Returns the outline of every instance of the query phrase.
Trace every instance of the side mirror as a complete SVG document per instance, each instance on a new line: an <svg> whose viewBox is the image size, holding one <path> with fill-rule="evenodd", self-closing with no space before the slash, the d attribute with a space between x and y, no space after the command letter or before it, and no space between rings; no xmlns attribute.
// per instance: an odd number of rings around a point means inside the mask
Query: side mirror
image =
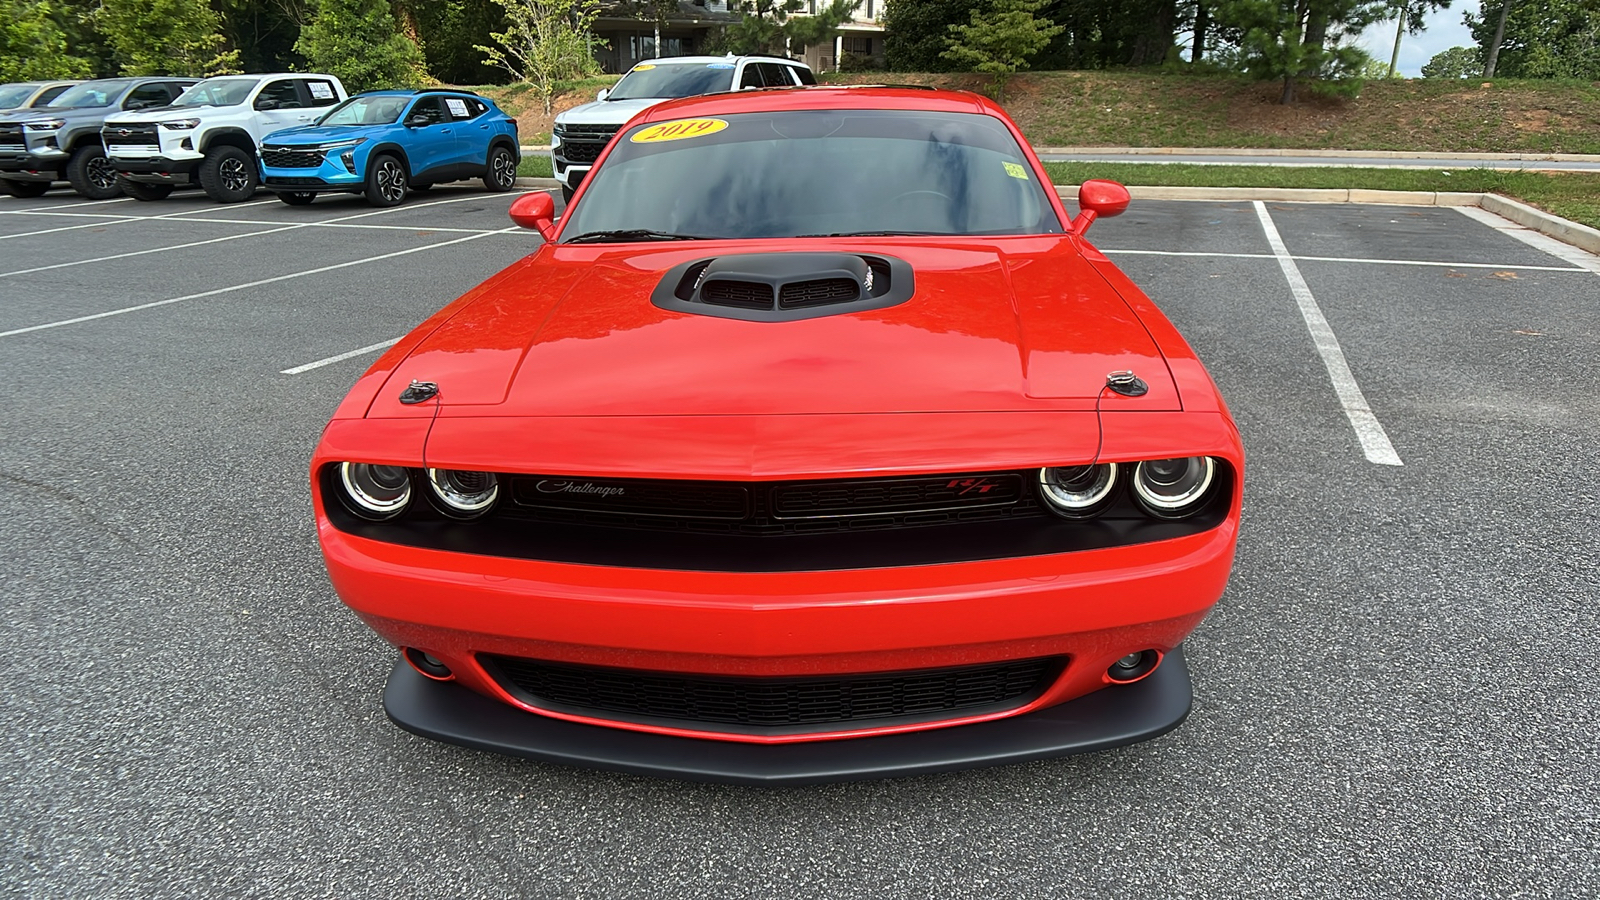
<svg viewBox="0 0 1600 900"><path fill-rule="evenodd" d="M414 114L405 121L405 127L412 128L417 128L424 127L432 123L430 119L426 114Z"/></svg>
<svg viewBox="0 0 1600 900"><path fill-rule="evenodd" d="M1106 180L1087 180L1080 185L1079 196L1080 215L1072 222L1072 234L1083 235L1098 217L1113 217L1124 213L1132 200L1128 189L1118 182Z"/></svg>
<svg viewBox="0 0 1600 900"><path fill-rule="evenodd" d="M596 101L605 101L610 93L610 89L602 89L597 92Z"/></svg>
<svg viewBox="0 0 1600 900"><path fill-rule="evenodd" d="M554 201L549 193L541 191L526 194L515 201L510 208L509 217L517 226L538 231L546 241L552 240L555 234L554 211Z"/></svg>

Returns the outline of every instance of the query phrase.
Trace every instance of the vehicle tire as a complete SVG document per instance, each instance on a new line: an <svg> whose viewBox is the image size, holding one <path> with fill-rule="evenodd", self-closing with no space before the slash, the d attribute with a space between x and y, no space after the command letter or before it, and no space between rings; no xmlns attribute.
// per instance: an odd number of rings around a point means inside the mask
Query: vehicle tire
<svg viewBox="0 0 1600 900"><path fill-rule="evenodd" d="M164 184L148 184L119 177L117 183L122 193L138 201L155 201L163 199L172 193L174 185Z"/></svg>
<svg viewBox="0 0 1600 900"><path fill-rule="evenodd" d="M368 160L364 194L371 206L390 207L400 204L405 198L407 190L407 173L398 158L389 154L381 154Z"/></svg>
<svg viewBox="0 0 1600 900"><path fill-rule="evenodd" d="M498 145L490 149L486 170L482 180L486 189L492 192L504 192L512 190L515 186L517 167L516 155L503 145Z"/></svg>
<svg viewBox="0 0 1600 900"><path fill-rule="evenodd" d="M230 145L223 145L210 150L200 164L198 171L200 185L209 198L217 202L226 203L240 202L249 199L255 192L258 180L258 174L254 158L244 150Z"/></svg>
<svg viewBox="0 0 1600 900"><path fill-rule="evenodd" d="M11 181L4 179L0 179L0 196L14 196Z"/></svg>
<svg viewBox="0 0 1600 900"><path fill-rule="evenodd" d="M7 185L12 195L21 198L36 198L45 194L51 186L48 182L8 181Z"/></svg>
<svg viewBox="0 0 1600 900"><path fill-rule="evenodd" d="M114 167L99 144L91 144L78 149L70 158L66 170L67 179L78 194L92 200L105 200L120 196L122 192L118 185L118 177Z"/></svg>
<svg viewBox="0 0 1600 900"><path fill-rule="evenodd" d="M565 185L561 185L561 192L564 204L570 204L575 193L575 190Z"/></svg>
<svg viewBox="0 0 1600 900"><path fill-rule="evenodd" d="M418 183L409 185L409 190L412 192L424 192L430 190L434 185L431 183Z"/></svg>
<svg viewBox="0 0 1600 900"><path fill-rule="evenodd" d="M277 198L284 203L293 206L304 206L309 205L316 199L316 192L277 192Z"/></svg>

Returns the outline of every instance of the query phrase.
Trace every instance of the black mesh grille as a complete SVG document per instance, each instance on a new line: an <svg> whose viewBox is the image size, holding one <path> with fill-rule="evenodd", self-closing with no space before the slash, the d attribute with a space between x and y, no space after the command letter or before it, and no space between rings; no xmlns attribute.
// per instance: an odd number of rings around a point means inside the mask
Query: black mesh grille
<svg viewBox="0 0 1600 900"><path fill-rule="evenodd" d="M607 144L620 127L616 125L565 125L562 132L562 143L555 149L555 155L573 163L591 163L596 160Z"/></svg>
<svg viewBox="0 0 1600 900"><path fill-rule="evenodd" d="M269 176L264 179L264 184L275 186L324 186L328 183L321 179L312 177L291 177Z"/></svg>
<svg viewBox="0 0 1600 900"><path fill-rule="evenodd" d="M824 732L830 725L888 719L928 721L1024 705L1042 692L1062 671L1065 659L1054 657L950 668L837 676L777 678L744 678L678 674L560 664L515 657L485 656L486 669L508 690L536 706L615 719L669 720L713 726L712 730L777 729Z"/></svg>
<svg viewBox="0 0 1600 900"><path fill-rule="evenodd" d="M159 146L158 126L154 124L129 124L127 125L105 125L102 130L103 141L107 146L128 147L148 147L153 149Z"/></svg>
<svg viewBox="0 0 1600 900"><path fill-rule="evenodd" d="M1022 480L1017 474L994 476L947 476L802 484L773 488L771 495L772 512L775 518L787 520L888 513L894 514L939 509L968 509L1016 504L1022 497Z"/></svg>
<svg viewBox="0 0 1600 900"><path fill-rule="evenodd" d="M326 152L318 149L306 149L276 146L263 146L261 153L263 163L268 167L281 168L315 168L321 166Z"/></svg>
<svg viewBox="0 0 1600 900"><path fill-rule="evenodd" d="M702 302L716 305L748 309L771 309L773 305L773 290L770 285L758 282L726 280L712 280L706 282L701 289L700 298Z"/></svg>
<svg viewBox="0 0 1600 900"><path fill-rule="evenodd" d="M860 285L851 279L836 278L787 283L783 285L780 291L778 304L780 309L791 309L812 307L854 301L860 298Z"/></svg>
<svg viewBox="0 0 1600 900"><path fill-rule="evenodd" d="M14 151L23 149L24 142L22 126L18 125L8 125L0 124L0 149L10 150Z"/></svg>

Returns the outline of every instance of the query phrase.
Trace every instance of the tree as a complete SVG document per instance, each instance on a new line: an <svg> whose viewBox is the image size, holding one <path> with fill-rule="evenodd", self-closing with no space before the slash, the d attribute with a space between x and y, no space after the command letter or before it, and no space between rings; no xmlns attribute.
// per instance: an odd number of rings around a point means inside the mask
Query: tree
<svg viewBox="0 0 1600 900"><path fill-rule="evenodd" d="M419 32L427 37L422 46L428 71L435 77L448 84L478 84L505 80L504 72L486 62L476 46L489 43L491 33L507 27L503 9L491 0L450 0L444 3L433 0L415 0L408 5L416 18Z"/></svg>
<svg viewBox="0 0 1600 900"><path fill-rule="evenodd" d="M1483 57L1477 49L1464 47L1452 47L1433 56L1430 61L1421 67L1421 74L1427 78L1447 78L1456 79L1474 77L1480 74L1483 69Z"/></svg>
<svg viewBox="0 0 1600 900"><path fill-rule="evenodd" d="M508 30L489 35L498 46L477 45L488 63L505 70L518 80L531 83L542 100L546 114L550 113L556 82L602 74L593 52L597 41L590 28L598 13L598 0L495 0L505 11Z"/></svg>
<svg viewBox="0 0 1600 900"><path fill-rule="evenodd" d="M913 72L941 72L950 70L954 64L943 56L951 25L970 21L972 12L986 6L986 0L887 0L883 17L886 62L890 70Z"/></svg>
<svg viewBox="0 0 1600 900"><path fill-rule="evenodd" d="M316 0L311 20L301 31L293 49L303 56L311 69L337 76L350 92L411 85L427 79L422 50L415 41L400 31L388 0Z"/></svg>
<svg viewBox="0 0 1600 900"><path fill-rule="evenodd" d="M220 32L220 18L205 0L105 0L94 15L96 23L112 48L115 61L124 75L169 75L197 77L240 72L239 51L227 49L226 40Z"/></svg>
<svg viewBox="0 0 1600 900"><path fill-rule="evenodd" d="M1299 83L1306 78L1322 79L1324 89L1338 89L1340 84L1360 86L1356 78L1369 56L1362 50L1345 42L1358 35L1368 25L1385 17L1389 4L1380 0L1219 0L1214 11L1217 21L1242 30L1241 55L1247 72L1265 80L1283 80L1279 103L1290 104L1296 102Z"/></svg>
<svg viewBox="0 0 1600 900"><path fill-rule="evenodd" d="M1433 10L1449 8L1451 0L1392 0L1390 8L1397 20L1396 33L1392 54L1386 78L1396 77L1399 56L1403 35L1408 33L1414 35L1420 34L1426 26L1426 15Z"/></svg>
<svg viewBox="0 0 1600 900"><path fill-rule="evenodd" d="M52 5L38 0L0 0L0 83L20 81L65 79L87 77L91 72L88 58L68 54L68 35L56 22Z"/></svg>
<svg viewBox="0 0 1600 900"><path fill-rule="evenodd" d="M838 27L854 16L855 0L833 0L811 16L795 16L803 7L802 0L744 0L737 5L742 19L726 29L725 37L730 51L739 54L769 54L786 55L791 45L807 46L831 41L838 34Z"/></svg>
<svg viewBox="0 0 1600 900"><path fill-rule="evenodd" d="M1593 0L1544 0L1540 3L1485 0L1478 15L1468 13L1463 17L1485 57L1485 77L1558 78L1600 80L1600 3Z"/></svg>
<svg viewBox="0 0 1600 900"><path fill-rule="evenodd" d="M1004 88L1009 76L1028 66L1029 59L1047 46L1052 38L1064 29L1035 15L1043 4L1043 0L992 0L988 11L972 10L970 24L950 26L947 47L942 56L973 71L993 74L997 99L1003 102Z"/></svg>

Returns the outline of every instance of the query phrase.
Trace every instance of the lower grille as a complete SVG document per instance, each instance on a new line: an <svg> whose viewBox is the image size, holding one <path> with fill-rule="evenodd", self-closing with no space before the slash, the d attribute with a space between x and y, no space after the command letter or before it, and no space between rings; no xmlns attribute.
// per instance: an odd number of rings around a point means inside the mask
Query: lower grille
<svg viewBox="0 0 1600 900"><path fill-rule="evenodd" d="M275 186L324 186L328 183L321 179L312 177L289 177L269 176L264 179L264 184Z"/></svg>
<svg viewBox="0 0 1600 900"><path fill-rule="evenodd" d="M561 664L523 658L485 655L479 659L502 686L532 706L623 721L705 724L709 730L755 733L798 733L834 730L849 723L886 724L944 719L1021 707L1040 695L1059 676L1067 660L1060 656L973 666L839 676L752 678L691 675Z"/></svg>
<svg viewBox="0 0 1600 900"><path fill-rule="evenodd" d="M275 168L317 168L322 164L325 154L324 150L304 149L276 146L263 146L261 151L262 161L267 166Z"/></svg>

